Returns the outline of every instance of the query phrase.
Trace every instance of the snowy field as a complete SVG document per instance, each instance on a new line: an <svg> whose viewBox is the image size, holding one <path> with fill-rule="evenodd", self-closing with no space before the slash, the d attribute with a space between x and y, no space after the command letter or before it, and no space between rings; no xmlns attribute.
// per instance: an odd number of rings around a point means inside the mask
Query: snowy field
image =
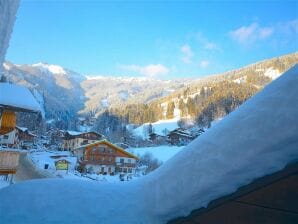
<svg viewBox="0 0 298 224"><path fill-rule="evenodd" d="M180 127L178 125L177 121L178 122L180 118L173 118L175 119L161 120L154 123L151 123L154 134L155 133L159 135L165 136L167 133L176 129ZM134 135L137 136L138 136L144 139L148 139L148 133L149 123L146 123L133 130Z"/></svg>
<svg viewBox="0 0 298 224"><path fill-rule="evenodd" d="M171 158L176 154L181 151L184 147L172 146L163 145L161 146L151 147L133 148L129 148L125 150L131 153L140 157L147 153L149 153L153 155L153 157L164 163L165 162Z"/></svg>

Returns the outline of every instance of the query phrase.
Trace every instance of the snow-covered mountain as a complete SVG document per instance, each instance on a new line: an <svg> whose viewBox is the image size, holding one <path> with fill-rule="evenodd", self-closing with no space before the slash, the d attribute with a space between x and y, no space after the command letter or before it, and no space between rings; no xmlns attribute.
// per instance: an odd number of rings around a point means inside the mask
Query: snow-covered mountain
<svg viewBox="0 0 298 224"><path fill-rule="evenodd" d="M122 106L131 103L146 103L152 100L168 95L174 91L183 87L188 83L184 80L173 80L167 81L148 78L142 77L111 77L98 76L94 77L89 77L81 83L81 87L84 89L86 98L85 107L82 112L88 112L92 111L98 114L106 108Z"/></svg>
<svg viewBox="0 0 298 224"><path fill-rule="evenodd" d="M28 87L33 93L36 98L43 108L47 119L54 119L57 121L67 122L77 117L78 113L92 115L98 115L105 110L109 108L125 108L125 106L135 104L148 104L149 107L158 105L163 109L158 119L164 118L167 112L169 103L174 103L174 113L179 110L184 113L181 117L185 116L185 112L181 106L186 105L189 99L195 99L202 91L207 92L212 88L212 85L225 81L232 82L237 84L250 83L256 88L260 89L276 78L282 73L298 62L298 53L291 54L267 60L257 63L235 70L199 79L185 80L159 80L142 77L117 77L95 76L86 76L57 65L53 65L45 63L38 63L30 65L18 65L8 62L3 63L4 71L8 81ZM180 104L182 100L185 104Z"/></svg>
<svg viewBox="0 0 298 224"><path fill-rule="evenodd" d="M4 68L8 81L28 87L32 92L38 101L44 109L47 118L54 118L58 120L64 119L66 120L70 120L70 118L75 116L77 112L83 108L85 99L84 94L84 90L81 88L80 83L85 77L77 73L59 66L46 64L47 63L41 63L30 65L17 65L7 62L4 63Z"/></svg>
<svg viewBox="0 0 298 224"><path fill-rule="evenodd" d="M146 102L169 94L173 91L183 87L185 80L177 81L169 81L157 80L141 77L121 77L85 76L65 68L58 65L53 65L45 63L38 63L30 65L17 65L6 61L3 65L8 81L28 87L43 105L47 118L53 118L58 119L62 117L70 117L75 116L79 113L87 113L98 114L108 108L117 106L133 102Z"/></svg>

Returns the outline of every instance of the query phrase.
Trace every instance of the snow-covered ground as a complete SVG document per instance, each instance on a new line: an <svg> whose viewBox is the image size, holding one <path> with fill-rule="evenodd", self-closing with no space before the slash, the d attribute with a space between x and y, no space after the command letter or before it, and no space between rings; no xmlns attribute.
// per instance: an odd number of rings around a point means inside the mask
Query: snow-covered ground
<svg viewBox="0 0 298 224"><path fill-rule="evenodd" d="M268 68L265 72L264 75L272 79L273 80L277 79L282 73L278 70L273 68L274 67L272 67Z"/></svg>
<svg viewBox="0 0 298 224"><path fill-rule="evenodd" d="M180 118L178 116L177 118L165 120L161 120L153 123L151 123L153 130L154 133L164 136L168 134L168 132L172 131L178 128L179 128L178 123L178 122ZM144 139L148 139L148 131L149 123L146 123L133 130L134 135L138 136Z"/></svg>
<svg viewBox="0 0 298 224"><path fill-rule="evenodd" d="M71 155L71 153L67 151L49 151L40 150L36 151L31 151L29 155L28 155L31 159L37 170L41 171L43 173L47 173L54 176L61 178L70 179L78 179L90 181L94 181L114 183L122 182L119 177L119 175L109 176L111 175L91 174L85 174L83 175L76 171L75 168L77 162L77 158ZM56 170L55 161L63 159L69 161L69 167L68 171L64 170ZM133 175L129 181L137 179L140 175ZM45 169L45 165L49 165L47 169ZM127 181L127 176L123 179Z"/></svg>
<svg viewBox="0 0 298 224"><path fill-rule="evenodd" d="M9 186L9 182L4 179L6 177L4 176L0 176L0 189L5 187Z"/></svg>
<svg viewBox="0 0 298 224"><path fill-rule="evenodd" d="M31 151L29 156L30 156L37 169L44 170L45 164L46 166L47 163L48 167L47 171L53 174L56 174L55 161L64 159L68 161L69 163L69 171L74 171L77 160L77 158L72 156L69 151L47 151L42 150L38 151Z"/></svg>
<svg viewBox="0 0 298 224"><path fill-rule="evenodd" d="M125 150L139 157L144 155L147 153L153 154L152 155L153 157L164 163L165 162L171 158L176 154L181 151L184 147L173 146L161 145L162 146L151 147L133 148L129 148Z"/></svg>

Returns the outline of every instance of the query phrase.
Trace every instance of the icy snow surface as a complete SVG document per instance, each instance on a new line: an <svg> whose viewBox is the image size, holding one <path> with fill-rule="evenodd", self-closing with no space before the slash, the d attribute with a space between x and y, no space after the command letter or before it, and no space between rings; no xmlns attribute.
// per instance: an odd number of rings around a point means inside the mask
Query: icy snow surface
<svg viewBox="0 0 298 224"><path fill-rule="evenodd" d="M0 83L0 107L3 106L10 106L35 111L41 111L40 105L37 102L31 93L27 88L20 86L8 83Z"/></svg>
<svg viewBox="0 0 298 224"><path fill-rule="evenodd" d="M180 216L188 215L192 210L207 206L209 202L221 196L234 192L238 188L251 182L255 179L282 169L288 164L298 160L298 123L297 119L298 109L298 65L266 87L258 94L227 116L223 120L196 139L158 169L147 176L138 180L124 184L101 184L77 180L50 179L29 181L7 187L0 190L0 218L3 223L51 223L55 222L70 223L164 223L173 218Z"/></svg>

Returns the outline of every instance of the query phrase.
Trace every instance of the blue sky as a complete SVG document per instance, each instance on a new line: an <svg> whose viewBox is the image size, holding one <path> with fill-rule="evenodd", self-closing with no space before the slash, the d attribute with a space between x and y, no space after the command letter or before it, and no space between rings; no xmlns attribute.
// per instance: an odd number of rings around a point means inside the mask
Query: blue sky
<svg viewBox="0 0 298 224"><path fill-rule="evenodd" d="M248 1L244 2L226 1L138 1L105 1L29 1L23 0L20 5L14 30L7 55L7 60L19 64L30 64L40 62L46 62L52 64L57 64L86 75L131 76L147 76L165 79L195 77L221 72L236 68L265 59L297 51L298 47L298 3L294 1L290 2L284 1Z"/></svg>

